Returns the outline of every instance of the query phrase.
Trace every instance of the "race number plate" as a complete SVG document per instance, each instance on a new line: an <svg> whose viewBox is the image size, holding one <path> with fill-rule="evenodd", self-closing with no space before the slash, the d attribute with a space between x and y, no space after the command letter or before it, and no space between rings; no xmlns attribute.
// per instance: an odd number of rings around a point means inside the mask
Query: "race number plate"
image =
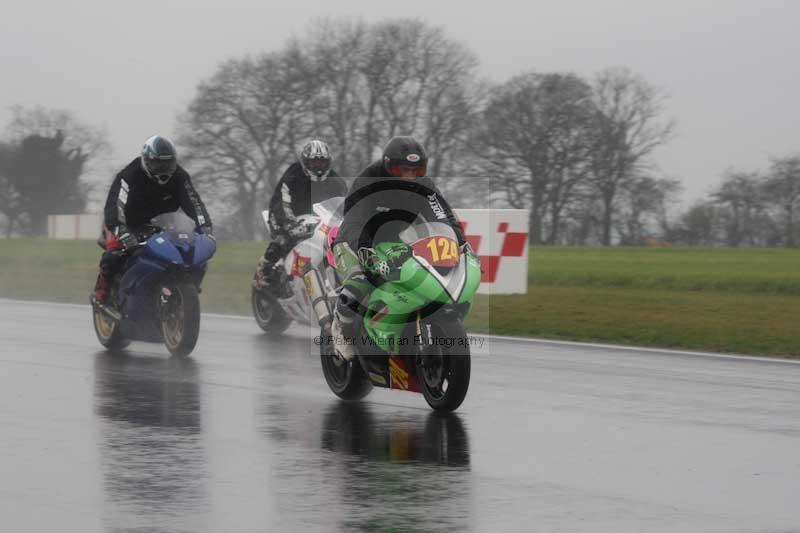
<svg viewBox="0 0 800 533"><path fill-rule="evenodd" d="M445 267L451 267L456 266L459 262L459 251L457 242L450 238L442 236L432 236L418 241L412 245L414 255L423 258L432 266Z"/></svg>

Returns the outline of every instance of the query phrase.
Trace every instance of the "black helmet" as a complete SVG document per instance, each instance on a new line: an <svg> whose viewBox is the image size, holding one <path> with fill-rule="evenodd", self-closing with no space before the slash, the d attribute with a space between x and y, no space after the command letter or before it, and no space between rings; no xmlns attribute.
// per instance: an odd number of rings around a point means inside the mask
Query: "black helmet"
<svg viewBox="0 0 800 533"><path fill-rule="evenodd" d="M410 136L396 136L389 141L384 149L383 156L383 162L385 170L391 175L397 177L402 177L403 170L413 170L413 177L421 177L425 176L427 169L427 155L422 145Z"/></svg>
<svg viewBox="0 0 800 533"><path fill-rule="evenodd" d="M177 167L177 157L176 150L172 142L168 139L159 135L155 135L146 140L142 150L141 161L142 167L146 174L160 185L164 185L169 182Z"/></svg>
<svg viewBox="0 0 800 533"><path fill-rule="evenodd" d="M332 162L332 158L329 146L324 142L320 140L313 140L305 144L300 154L300 162L303 169L312 181L322 181L327 177L330 171Z"/></svg>

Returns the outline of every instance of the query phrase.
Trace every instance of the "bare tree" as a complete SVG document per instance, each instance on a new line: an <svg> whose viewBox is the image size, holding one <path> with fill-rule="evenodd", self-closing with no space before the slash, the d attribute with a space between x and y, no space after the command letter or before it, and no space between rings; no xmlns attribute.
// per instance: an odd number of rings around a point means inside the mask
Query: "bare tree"
<svg viewBox="0 0 800 533"><path fill-rule="evenodd" d="M49 136L53 137L60 132L63 137L62 149L72 153L89 154L87 164L103 162L109 159L111 147L107 140L108 135L105 127L90 125L80 120L69 110L47 108L42 106L26 107L17 105L10 108L12 116L6 131L6 138L18 141L31 135Z"/></svg>
<svg viewBox="0 0 800 533"><path fill-rule="evenodd" d="M696 203L680 216L677 223L668 239L693 246L703 246L710 247L717 246L721 241L719 236L722 216L721 208L712 202L702 202Z"/></svg>
<svg viewBox="0 0 800 533"><path fill-rule="evenodd" d="M543 243L545 215L550 212L548 243L557 242L563 208L571 201L576 187L586 176L586 159L589 146L590 88L583 80L572 74L550 73L530 73L513 78L495 90L483 114L483 125L474 144L481 147L483 157L502 175L501 186L510 205L517 208L526 207L530 209L529 231L532 243Z"/></svg>
<svg viewBox="0 0 800 533"><path fill-rule="evenodd" d="M222 65L211 79L200 84L196 96L180 120L180 143L186 147L188 163L193 166L195 179L209 192L205 193L222 213L234 214L237 228L243 238L254 238L259 206L264 205L286 166L296 157L296 147L311 133L312 125L306 106L312 91L304 74L303 57L296 48L291 47L280 53L267 54L255 59L230 60Z"/></svg>
<svg viewBox="0 0 800 533"><path fill-rule="evenodd" d="M603 234L602 241L605 246L610 245L617 195L637 173L645 169L649 158L654 149L668 141L672 136L673 122L661 120L665 96L663 92L648 83L640 76L625 68L610 68L600 73L595 80L593 94L594 107L592 128L594 137L591 161L591 182L602 200L603 211L602 220Z"/></svg>
<svg viewBox="0 0 800 533"><path fill-rule="evenodd" d="M316 88L314 103L317 130L330 136L339 154L338 167L347 173L355 173L372 161L375 154L391 136L410 134L416 136L427 148L431 159L429 173L435 176L453 168L452 159L464 144L476 115L478 94L473 88L477 61L473 54L462 45L447 38L443 30L413 19L395 19L371 25L340 20L315 22L315 27L323 28L316 39L299 42L313 71L309 73L321 82Z"/></svg>
<svg viewBox="0 0 800 533"><path fill-rule="evenodd" d="M15 147L4 144L0 144L0 211L4 218L4 230L6 238L10 238L18 227L28 223L25 219L25 209L23 196L14 184L14 179L11 173L7 162L11 161L14 157Z"/></svg>
<svg viewBox="0 0 800 533"><path fill-rule="evenodd" d="M673 200L680 189L679 181L663 178L656 178L644 175L635 177L629 180L625 189L621 191L619 211L620 215L617 225L621 245L643 245L650 238L655 238L658 233L664 234L668 228L666 218L667 204Z"/></svg>
<svg viewBox="0 0 800 533"><path fill-rule="evenodd" d="M739 171L728 171L725 175L723 182L717 190L711 194L717 204L725 207L723 213L725 233L725 244L732 247L747 246L756 246L764 242L763 235L759 230L765 226L765 198L763 190L763 179L756 173L750 173Z"/></svg>
<svg viewBox="0 0 800 533"><path fill-rule="evenodd" d="M558 242L575 246L595 245L601 242L599 230L601 226L601 221L598 215L601 211L601 205L595 193L588 187L584 185L577 189L574 200L566 206L564 214L564 227L563 236Z"/></svg>
<svg viewBox="0 0 800 533"><path fill-rule="evenodd" d="M371 157L371 153L365 153L362 147L374 114L374 105L366 101L366 82L362 74L368 38L368 31L365 22L323 19L312 22L317 31L311 34L316 36L296 43L304 57L302 64L306 65L305 76L313 95L308 104L313 115L314 131L329 142L336 158L335 167L341 175L355 175Z"/></svg>
<svg viewBox="0 0 800 533"><path fill-rule="evenodd" d="M442 30L414 20L397 20L371 25L360 22L323 20L314 22L314 37L292 40L284 50L263 56L227 61L211 79L201 84L189 109L181 118L181 142L188 147L189 161L196 166L197 181L214 186L220 206L234 212L243 236L252 237L258 206L265 204L283 170L295 158L298 147L311 136L329 141L336 157L335 168L345 175L358 173L393 134L411 134L427 145L431 157L430 174L435 175L453 167L451 161L466 137L475 111L470 88L477 62L466 48L446 38Z"/></svg>
<svg viewBox="0 0 800 533"><path fill-rule="evenodd" d="M41 107L28 108L16 106L11 108L12 116L5 135L8 140L0 150L0 209L6 220L5 233L9 236L14 232L37 235L46 234L47 214L81 212L85 207L91 186L82 179L91 164L107 160L110 149L103 129L85 124L68 111Z"/></svg>
<svg viewBox="0 0 800 533"><path fill-rule="evenodd" d="M790 156L774 159L768 176L763 186L766 199L778 207L782 221L782 242L785 247L798 247L798 235L797 212L800 208L800 156Z"/></svg>

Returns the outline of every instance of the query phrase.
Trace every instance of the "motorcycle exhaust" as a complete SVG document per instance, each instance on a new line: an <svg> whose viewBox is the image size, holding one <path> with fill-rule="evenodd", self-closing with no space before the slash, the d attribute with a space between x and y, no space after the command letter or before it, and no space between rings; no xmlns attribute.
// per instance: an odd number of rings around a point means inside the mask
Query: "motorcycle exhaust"
<svg viewBox="0 0 800 533"><path fill-rule="evenodd" d="M318 324L322 327L331 322L332 316L327 296L319 274L316 270L309 270L303 277L307 293L312 307L318 319Z"/></svg>

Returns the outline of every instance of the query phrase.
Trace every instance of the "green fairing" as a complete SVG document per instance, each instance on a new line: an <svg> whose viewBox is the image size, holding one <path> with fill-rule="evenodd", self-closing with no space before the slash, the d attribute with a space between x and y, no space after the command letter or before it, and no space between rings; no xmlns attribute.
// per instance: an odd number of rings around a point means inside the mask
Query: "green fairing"
<svg viewBox="0 0 800 533"><path fill-rule="evenodd" d="M453 295L459 299L455 302L439 281L413 258L407 259L401 267L398 278L392 281L386 281L371 292L364 321L365 330L375 346L391 353L397 353L398 341L407 325L414 320L414 312L433 302L439 302L445 304L464 304L472 301L480 283L481 272L479 262L475 256L469 255L466 259L466 280L460 295ZM386 251L398 243L382 243L375 247L377 255L386 258ZM385 303L390 311L373 324L371 322L375 315L383 309Z"/></svg>
<svg viewBox="0 0 800 533"><path fill-rule="evenodd" d="M482 271L481 273L480 263L476 256L470 254L467 258L467 279L463 290L461 296L458 301L459 304L467 303L471 303L480 285Z"/></svg>

